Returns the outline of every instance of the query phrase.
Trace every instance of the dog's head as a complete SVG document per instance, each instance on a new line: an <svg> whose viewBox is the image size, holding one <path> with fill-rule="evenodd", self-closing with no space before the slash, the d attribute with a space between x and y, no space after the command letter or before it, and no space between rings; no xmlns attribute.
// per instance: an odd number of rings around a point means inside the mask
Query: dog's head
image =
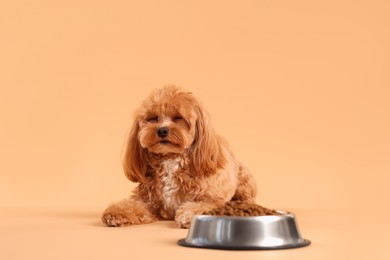
<svg viewBox="0 0 390 260"><path fill-rule="evenodd" d="M156 89L142 104L140 108L136 111L134 123L130 133L123 163L125 175L133 182L144 182L147 168L147 153L165 154L172 153L178 154L187 153L189 157L190 161L191 174L200 178L208 176L215 172L217 168L223 167L225 159L222 153L219 139L215 134L213 129L209 122L209 118L207 113L191 93L186 92L175 86L167 86L161 89Z"/></svg>

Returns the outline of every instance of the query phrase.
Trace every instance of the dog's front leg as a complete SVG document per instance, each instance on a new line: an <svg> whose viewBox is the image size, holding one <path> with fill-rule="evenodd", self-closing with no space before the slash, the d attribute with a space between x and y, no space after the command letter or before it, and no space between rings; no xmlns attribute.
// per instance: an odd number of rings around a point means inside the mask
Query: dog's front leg
<svg viewBox="0 0 390 260"><path fill-rule="evenodd" d="M157 220L157 217L149 211L145 203L140 199L136 196L133 196L128 199L125 199L119 202L111 204L102 214L102 222L108 226L115 227L132 225L141 224L145 224L153 222Z"/></svg>
<svg viewBox="0 0 390 260"><path fill-rule="evenodd" d="M192 217L197 214L201 214L205 212L209 211L217 207L218 205L212 203L202 202L187 202L183 204L176 210L175 217L175 221L178 227L183 228L189 228L191 221Z"/></svg>

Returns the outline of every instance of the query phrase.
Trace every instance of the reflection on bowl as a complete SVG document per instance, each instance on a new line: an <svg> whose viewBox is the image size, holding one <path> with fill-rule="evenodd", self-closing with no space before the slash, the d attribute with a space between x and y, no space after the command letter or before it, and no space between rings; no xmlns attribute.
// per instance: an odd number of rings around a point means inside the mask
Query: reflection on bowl
<svg viewBox="0 0 390 260"><path fill-rule="evenodd" d="M293 214L281 211L277 211L282 215L257 216L251 217L212 216L206 215L197 215L193 217L189 231L186 238L178 241L178 244L183 246L205 248L242 250L258 250L295 248L309 245L310 241L302 238L300 234Z"/></svg>

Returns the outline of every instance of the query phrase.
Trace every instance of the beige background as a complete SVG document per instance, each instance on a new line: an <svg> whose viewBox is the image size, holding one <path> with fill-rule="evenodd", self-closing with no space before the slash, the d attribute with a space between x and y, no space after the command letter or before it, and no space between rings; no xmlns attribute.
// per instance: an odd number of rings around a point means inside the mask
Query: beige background
<svg viewBox="0 0 390 260"><path fill-rule="evenodd" d="M257 202L268 207L290 210L297 214L303 234L314 241L311 247L291 251L261 252L260 256L277 259L285 257L303 259L365 257L389 258L386 250L390 245L388 217L390 169L390 62L390 5L388 1L91 1L84 0L38 1L0 1L0 202L1 220L0 251L10 259L56 257L32 242L38 237L66 258L68 253L91 257L91 252L102 258L111 255L145 257L142 244L157 250L146 250L148 254L158 253L171 258L180 257L180 251L188 258L188 250L169 243L186 235L184 230L171 229L172 223L159 223L144 227L134 227L115 231L99 226L99 215L108 203L126 197L133 186L122 173L120 162L123 141L130 126L132 113L151 90L172 82L191 91L201 99L212 116L213 123L218 132L228 139L238 158L244 162L257 177L260 192ZM226 252L194 250L190 257L218 256ZM260 257L258 252L230 252L225 258L245 254L248 259ZM173 237L160 244L146 238L159 235ZM126 245L136 247L127 252Z"/></svg>

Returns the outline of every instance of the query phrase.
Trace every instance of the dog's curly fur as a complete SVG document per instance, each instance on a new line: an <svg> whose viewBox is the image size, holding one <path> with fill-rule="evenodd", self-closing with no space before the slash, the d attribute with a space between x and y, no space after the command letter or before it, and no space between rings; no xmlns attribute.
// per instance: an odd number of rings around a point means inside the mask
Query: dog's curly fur
<svg viewBox="0 0 390 260"><path fill-rule="evenodd" d="M227 142L216 134L210 123L208 114L192 94L174 86L167 86L153 92L142 104L136 113L134 123L129 136L123 163L124 173L130 181L139 183L129 198L111 205L103 212L102 221L108 226L122 226L149 223L160 219L175 220L178 226L184 228L189 227L192 216L218 207L231 200L254 202L256 195L256 186L254 178L244 166L236 160L228 147Z"/></svg>

